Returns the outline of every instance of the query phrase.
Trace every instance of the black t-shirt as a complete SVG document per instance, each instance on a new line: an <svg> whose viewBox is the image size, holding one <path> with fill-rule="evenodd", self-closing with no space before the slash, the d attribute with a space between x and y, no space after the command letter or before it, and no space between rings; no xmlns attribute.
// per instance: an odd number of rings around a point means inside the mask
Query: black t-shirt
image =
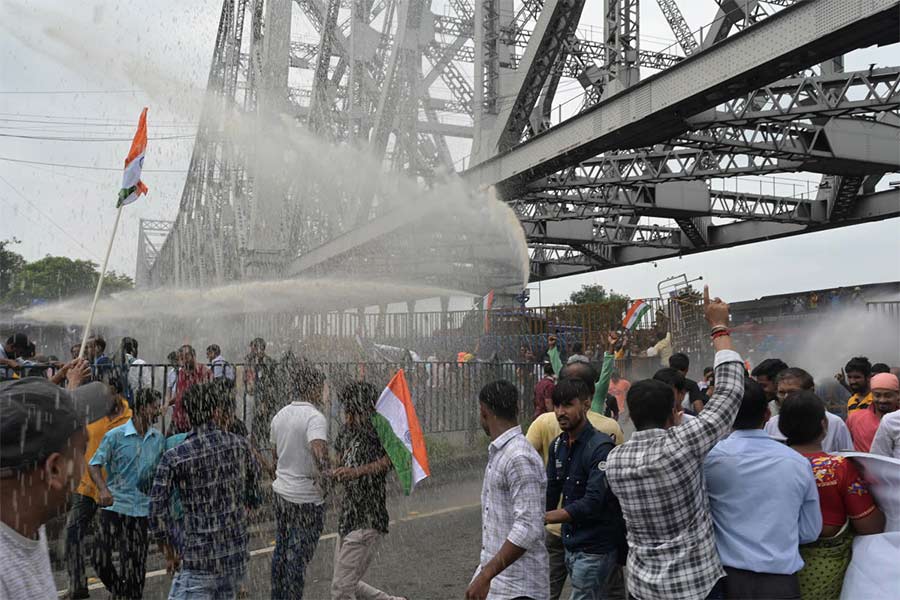
<svg viewBox="0 0 900 600"><path fill-rule="evenodd" d="M619 415L618 403L615 396L611 394L607 394L606 398L605 405L604 415L617 420Z"/></svg>
<svg viewBox="0 0 900 600"><path fill-rule="evenodd" d="M247 365L247 375L253 379L254 414L251 426L254 440L259 447L268 447L270 436L270 427L273 417L282 406L288 402L283 402L283 395L279 394L278 384L279 378L277 363L268 356L264 356Z"/></svg>
<svg viewBox="0 0 900 600"><path fill-rule="evenodd" d="M371 475L344 482L344 494L339 517L339 534L344 536L355 530L364 529L373 529L387 534L389 519L386 504L385 486L386 473ZM335 449L339 458L339 466L348 467L357 467L380 460L386 455L374 427L369 423L361 425L345 425L338 434L335 443Z"/></svg>
<svg viewBox="0 0 900 600"><path fill-rule="evenodd" d="M689 378L685 378L686 386L686 390L691 407L693 409L693 403L698 400L704 405L708 402L708 398L699 388L698 384L693 380Z"/></svg>

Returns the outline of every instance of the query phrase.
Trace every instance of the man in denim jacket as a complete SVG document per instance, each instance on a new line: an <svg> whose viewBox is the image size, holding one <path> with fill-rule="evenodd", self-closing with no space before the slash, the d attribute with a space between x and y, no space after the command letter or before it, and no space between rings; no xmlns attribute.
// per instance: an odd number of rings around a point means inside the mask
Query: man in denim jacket
<svg viewBox="0 0 900 600"><path fill-rule="evenodd" d="M611 437L594 429L586 417L592 399L590 389L582 379L566 378L558 383L553 394L554 409L562 432L550 447L547 466L548 482L546 523L562 523L563 541L566 553L566 564L573 591L571 600L604 599L607 579L617 563L618 553L624 534L624 523L618 502L608 487L605 470L607 454L615 447Z"/></svg>

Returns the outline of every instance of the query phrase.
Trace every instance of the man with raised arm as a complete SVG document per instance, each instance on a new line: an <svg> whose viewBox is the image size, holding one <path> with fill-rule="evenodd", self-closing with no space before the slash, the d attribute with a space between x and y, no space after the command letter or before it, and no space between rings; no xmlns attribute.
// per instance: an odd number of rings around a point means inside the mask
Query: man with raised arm
<svg viewBox="0 0 900 600"><path fill-rule="evenodd" d="M638 381L630 388L626 400L636 431L629 441L609 452L606 472L610 487L620 501L626 524L629 551L627 561L629 594L638 599L665 598L674 600L705 598L724 574L718 555L703 474L703 460L718 440L730 431L743 396L744 368L742 359L732 348L728 323L728 305L718 298L710 301L709 290L704 288L704 309L716 355L715 362L716 391L698 417L682 424L672 388L662 382L651 380Z"/></svg>

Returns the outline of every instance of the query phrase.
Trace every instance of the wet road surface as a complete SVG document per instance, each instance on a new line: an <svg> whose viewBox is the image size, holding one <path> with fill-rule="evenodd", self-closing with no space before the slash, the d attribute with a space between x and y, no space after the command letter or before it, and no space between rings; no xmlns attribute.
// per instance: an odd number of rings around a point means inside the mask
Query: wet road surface
<svg viewBox="0 0 900 600"><path fill-rule="evenodd" d="M479 555L481 528L479 503L483 467L475 464L416 489L410 498L397 494L396 483L389 483L388 509L391 517L390 533L386 536L364 580L390 594L420 600L461 598L477 565ZM271 523L264 523L256 529L251 542L252 553L245 587L249 598L268 598L270 591L270 573L274 536ZM334 511L331 510L313 560L308 567L305 598L312 600L329 599L335 539ZM148 575L143 598L156 600L167 597L172 578L165 573L162 558L158 553L152 553L147 562ZM91 597L105 599L108 595L96 579L91 579ZM58 571L56 575L59 589L65 587L65 574Z"/></svg>

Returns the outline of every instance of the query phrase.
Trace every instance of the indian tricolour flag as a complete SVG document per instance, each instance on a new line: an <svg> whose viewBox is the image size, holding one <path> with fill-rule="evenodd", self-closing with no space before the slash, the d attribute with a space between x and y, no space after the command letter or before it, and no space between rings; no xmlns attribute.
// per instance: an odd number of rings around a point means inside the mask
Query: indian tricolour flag
<svg viewBox="0 0 900 600"><path fill-rule="evenodd" d="M430 475L425 442L410 394L403 370L400 369L382 393L376 405L376 413L371 417L381 442L392 462L405 493L409 495L416 484Z"/></svg>
<svg viewBox="0 0 900 600"><path fill-rule="evenodd" d="M147 143L147 127L146 118L148 110L145 106L140 116L138 127L129 152L125 162L122 187L118 195L117 208L131 203L137 200L139 196L148 192L148 188L141 180L141 174Z"/></svg>
<svg viewBox="0 0 900 600"><path fill-rule="evenodd" d="M623 327L629 330L633 329L638 324L642 318L650 309L650 304L640 299L638 299L630 306L626 313L622 323Z"/></svg>

